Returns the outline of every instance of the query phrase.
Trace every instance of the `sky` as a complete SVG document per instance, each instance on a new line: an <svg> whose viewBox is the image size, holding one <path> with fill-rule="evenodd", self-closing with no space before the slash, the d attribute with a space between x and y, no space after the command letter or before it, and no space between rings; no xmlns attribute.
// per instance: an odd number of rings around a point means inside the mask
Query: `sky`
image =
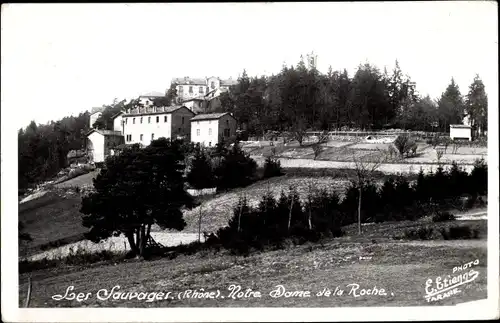
<svg viewBox="0 0 500 323"><path fill-rule="evenodd" d="M410 75L420 94L438 98L454 77L464 95L477 72L481 76L489 96L496 95L498 62L497 6L496 2L399 2L275 3L244 3L126 4L2 4L2 80L1 84L2 113L15 111L8 123L19 128L27 126L32 119L41 124L89 110L93 107L111 103L115 99L131 98L152 91L164 92L169 86L172 77L200 77L213 76L237 78L245 68L250 76L277 73L284 62L295 65L301 56L313 51L318 57L318 69L326 73L330 64L334 70L346 68L351 77L360 63L369 62L383 70L385 65L391 71L397 58L403 72Z"/></svg>

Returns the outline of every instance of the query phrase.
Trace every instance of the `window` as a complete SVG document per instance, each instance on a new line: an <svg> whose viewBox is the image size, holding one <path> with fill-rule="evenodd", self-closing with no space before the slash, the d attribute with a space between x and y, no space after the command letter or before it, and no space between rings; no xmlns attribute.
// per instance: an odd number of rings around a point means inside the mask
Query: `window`
<svg viewBox="0 0 500 323"><path fill-rule="evenodd" d="M128 118L125 118L125 124L127 124Z"/></svg>
<svg viewBox="0 0 500 323"><path fill-rule="evenodd" d="M204 93L203 89L204 88L200 86L199 89L199 93L202 94Z"/></svg>
<svg viewBox="0 0 500 323"><path fill-rule="evenodd" d="M183 86L181 86L183 85L179 86L179 92L182 93L183 91Z"/></svg>
<svg viewBox="0 0 500 323"><path fill-rule="evenodd" d="M151 117L148 117L148 123L151 123Z"/></svg>
<svg viewBox="0 0 500 323"><path fill-rule="evenodd" d="M164 122L167 122L167 116L164 116Z"/></svg>
<svg viewBox="0 0 500 323"><path fill-rule="evenodd" d="M228 129L224 129L224 137L229 137L230 135L230 129L226 128Z"/></svg>
<svg viewBox="0 0 500 323"><path fill-rule="evenodd" d="M211 86L211 89L213 89L215 88L215 82L212 81L211 84L210 88Z"/></svg>
<svg viewBox="0 0 500 323"><path fill-rule="evenodd" d="M197 126L199 123L199 121L197 121Z"/></svg>
<svg viewBox="0 0 500 323"><path fill-rule="evenodd" d="M197 132L197 136L200 136L200 129L197 129L196 134Z"/></svg>
<svg viewBox="0 0 500 323"><path fill-rule="evenodd" d="M143 139L143 134L140 134L140 140L142 143Z"/></svg>
<svg viewBox="0 0 500 323"><path fill-rule="evenodd" d="M126 141L129 142L132 140L132 136L133 135L129 134L127 135L126 136Z"/></svg>
<svg viewBox="0 0 500 323"><path fill-rule="evenodd" d="M135 118L133 118L133 124L135 124Z"/></svg>
<svg viewBox="0 0 500 323"><path fill-rule="evenodd" d="M178 128L178 133L182 133L182 129L180 128Z"/></svg>
<svg viewBox="0 0 500 323"><path fill-rule="evenodd" d="M209 147L211 147L211 142L209 142Z"/></svg>
<svg viewBox="0 0 500 323"><path fill-rule="evenodd" d="M156 116L156 123L159 123L159 116Z"/></svg>
<svg viewBox="0 0 500 323"><path fill-rule="evenodd" d="M193 92L193 86L189 86L189 93L192 94Z"/></svg>
<svg viewBox="0 0 500 323"><path fill-rule="evenodd" d="M209 136L213 135L212 134L212 128L209 128Z"/></svg>
<svg viewBox="0 0 500 323"><path fill-rule="evenodd" d="M142 125L143 121L143 117L140 118L140 122Z"/></svg>
<svg viewBox="0 0 500 323"><path fill-rule="evenodd" d="M209 124L211 124L211 120L209 120Z"/></svg>
<svg viewBox="0 0 500 323"><path fill-rule="evenodd" d="M152 133L151 136L151 141L155 140L154 139L154 133Z"/></svg>
<svg viewBox="0 0 500 323"><path fill-rule="evenodd" d="M185 118L183 116L182 118L181 121L182 119L182 124L184 124Z"/></svg>
<svg viewBox="0 0 500 323"><path fill-rule="evenodd" d="M226 125L229 126L229 120L226 120Z"/></svg>
<svg viewBox="0 0 500 323"><path fill-rule="evenodd" d="M206 93L208 94L210 90L209 87L206 87Z"/></svg>

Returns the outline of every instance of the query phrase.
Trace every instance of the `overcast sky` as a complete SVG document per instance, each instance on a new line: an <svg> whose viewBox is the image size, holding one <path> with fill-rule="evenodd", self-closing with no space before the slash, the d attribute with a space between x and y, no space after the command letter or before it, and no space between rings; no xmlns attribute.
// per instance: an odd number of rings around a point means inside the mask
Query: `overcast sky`
<svg viewBox="0 0 500 323"><path fill-rule="evenodd" d="M115 98L133 97L149 91L166 91L172 77L190 76L195 77L215 76L236 78L244 67L251 76L279 72L283 62L295 65L301 55L313 51L318 55L318 68L325 73L330 65L335 69L347 68L351 77L359 64L368 61L382 69L386 65L390 71L398 58L402 70L410 75L420 93L438 97L454 77L464 95L477 72L483 80L489 95L497 86L497 5L493 2L451 2L383 3L321 3L227 4L18 4L2 6L2 116L7 109L16 111L12 121L17 128L24 127L32 120L43 123L109 103Z"/></svg>

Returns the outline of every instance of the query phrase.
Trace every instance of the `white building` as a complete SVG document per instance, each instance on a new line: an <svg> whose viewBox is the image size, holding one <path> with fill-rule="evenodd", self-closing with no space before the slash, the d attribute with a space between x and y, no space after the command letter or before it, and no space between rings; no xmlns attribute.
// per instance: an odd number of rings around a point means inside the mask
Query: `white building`
<svg viewBox="0 0 500 323"><path fill-rule="evenodd" d="M226 140L236 135L236 129L237 123L235 118L229 113L212 113L208 114L199 114L191 118L191 142L198 143L207 147L215 146L221 139Z"/></svg>
<svg viewBox="0 0 500 323"><path fill-rule="evenodd" d="M102 114L102 111L105 109L101 107L93 107L90 113L89 120L89 127L93 129L93 125L96 121Z"/></svg>
<svg viewBox="0 0 500 323"><path fill-rule="evenodd" d="M450 125L450 137L452 140L457 139L468 139L470 142L472 139L472 134L471 127L470 125L460 124L456 124L454 125Z"/></svg>
<svg viewBox="0 0 500 323"><path fill-rule="evenodd" d="M221 79L217 77L211 76L213 77L197 78L184 77L182 78L173 78L171 82L176 85L177 93L178 98L180 102L195 98L201 98L206 99L205 96L212 92L212 97L219 95L221 91L225 91L229 90L230 86L237 84L237 81L231 78L227 79Z"/></svg>
<svg viewBox="0 0 500 323"><path fill-rule="evenodd" d="M171 106L169 107L152 107L136 108L126 112L115 115L113 122L115 130L119 130L121 125L121 133L125 139L125 144L132 144L139 143L148 146L152 141L161 137L169 138L186 137L190 137L190 120L195 114L189 109L184 106Z"/></svg>
<svg viewBox="0 0 500 323"><path fill-rule="evenodd" d="M109 130L105 130L91 129L87 134L87 139L86 148L89 161L93 163L99 163L104 162L107 157L113 154L113 148L117 147L123 143L123 137L121 132Z"/></svg>

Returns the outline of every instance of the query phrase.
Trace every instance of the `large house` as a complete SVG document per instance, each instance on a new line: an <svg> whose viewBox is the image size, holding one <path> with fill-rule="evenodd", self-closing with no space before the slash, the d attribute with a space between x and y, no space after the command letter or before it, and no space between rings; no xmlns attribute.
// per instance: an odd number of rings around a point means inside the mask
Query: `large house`
<svg viewBox="0 0 500 323"><path fill-rule="evenodd" d="M191 142L198 143L204 146L209 147L214 146L222 140L226 140L236 135L236 128L237 124L236 120L231 114L226 112L227 113L219 113L199 114L190 119L191 123Z"/></svg>
<svg viewBox="0 0 500 323"><path fill-rule="evenodd" d="M180 78L173 78L171 82L176 85L178 99L180 104L186 101L197 98L202 100L207 101L219 95L223 92L229 90L230 86L234 85L238 82L232 78L226 79L222 79L212 76L213 77L197 78L184 77Z"/></svg>
<svg viewBox="0 0 500 323"><path fill-rule="evenodd" d="M152 141L161 137L169 138L184 137L189 137L190 133L190 119L196 114L184 106L171 106L169 107L150 107L136 108L129 111L120 113L113 118L114 130L122 131L121 132L125 139L126 144L139 143L148 146Z"/></svg>

